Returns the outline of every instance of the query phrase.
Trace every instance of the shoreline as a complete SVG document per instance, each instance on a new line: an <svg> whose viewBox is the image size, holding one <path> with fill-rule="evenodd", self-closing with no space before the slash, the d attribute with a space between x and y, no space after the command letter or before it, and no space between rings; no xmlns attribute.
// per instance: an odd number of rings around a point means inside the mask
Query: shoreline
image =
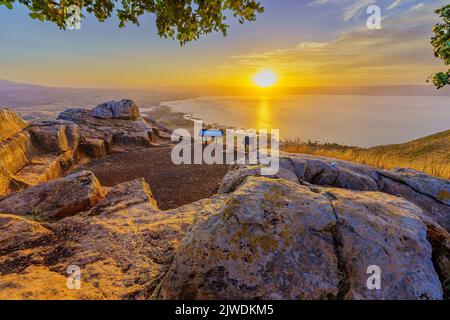
<svg viewBox="0 0 450 320"><path fill-rule="evenodd" d="M414 100L400 97L381 97L368 101L363 98L339 96L336 100L318 96L303 96L299 99L286 97L272 98L273 97L260 98L248 97L243 99L235 98L210 97L206 96L192 99L172 100L160 103L159 107L164 106L175 112L180 113L187 119L202 119L205 123L221 127L280 129L280 136L282 140L297 140L319 142L323 144L331 144L335 143L345 146L368 148L384 145L400 144L450 129L448 122L450 115L445 107L448 103L448 98L436 97L441 100L418 99ZM410 120L403 119L406 113L413 115ZM404 125L399 128L399 122Z"/></svg>
<svg viewBox="0 0 450 320"><path fill-rule="evenodd" d="M306 154L329 157L369 165L383 169L393 169L399 167L404 167L424 172L439 177L450 180L450 130L447 130L402 143L395 144L379 145L367 148L355 146L349 146L336 143L323 143L312 141L305 141L298 139L280 139L280 151L284 152L293 153ZM143 113L171 129L184 128L193 133L193 125L192 118L189 114L178 111L171 107L162 103L156 106L153 111ZM205 123L206 127L211 128L214 126L221 128L226 128L226 126Z"/></svg>

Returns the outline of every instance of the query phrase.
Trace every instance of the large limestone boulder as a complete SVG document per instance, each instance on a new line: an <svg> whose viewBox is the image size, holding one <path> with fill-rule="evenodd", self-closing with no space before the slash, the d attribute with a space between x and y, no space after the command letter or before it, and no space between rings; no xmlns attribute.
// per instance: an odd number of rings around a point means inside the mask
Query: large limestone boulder
<svg viewBox="0 0 450 320"><path fill-rule="evenodd" d="M8 109L0 109L0 142L5 140L11 137L18 132L22 130L28 126L27 122L22 119L18 114Z"/></svg>
<svg viewBox="0 0 450 320"><path fill-rule="evenodd" d="M55 153L57 154L71 150L75 151L78 147L80 137L79 134L79 127L71 122L58 120L60 121L44 121L32 123L28 129L31 134L34 144L44 150L50 153Z"/></svg>
<svg viewBox="0 0 450 320"><path fill-rule="evenodd" d="M320 185L334 186L346 189L368 191L378 191L401 197L421 207L427 215L447 230L450 231L450 205L443 200L446 194L450 193L450 181L438 178L421 173L408 170L384 170L360 164L337 160L329 158L303 155L291 155L289 156L294 166L294 170L299 179L313 184Z"/></svg>
<svg viewBox="0 0 450 320"><path fill-rule="evenodd" d="M30 163L30 159L35 152L35 150L29 133L25 131L20 131L10 138L0 143L0 195L4 195L21 187L16 184L12 176Z"/></svg>
<svg viewBox="0 0 450 320"><path fill-rule="evenodd" d="M47 240L35 241L24 241L20 251L9 250L0 252L0 289L17 288L12 297L31 299L38 299L44 297L55 299L77 298L82 299L149 299L163 278L169 267L182 239L192 225L196 216L208 215L219 207L220 199L209 199L169 212L159 212L148 186L141 178L112 188L105 200L100 203L89 211L60 220L54 223L42 225ZM81 289L73 293L66 292L67 268L74 265L81 269ZM7 229L1 230L4 234L16 232L20 228L11 226ZM23 223L24 218L17 218L15 223ZM0 249L5 246L0 237ZM42 287L46 280L53 282ZM9 267L2 269L6 260ZM27 281L36 284L36 286L27 285ZM44 289L48 287L51 291L46 294ZM31 220L28 225L36 225ZM7 238L11 240L11 233Z"/></svg>
<svg viewBox="0 0 450 320"><path fill-rule="evenodd" d="M330 200L337 218L335 234L339 244L339 252L346 277L344 281L346 289L344 299L384 299L392 300L399 299L439 299L443 296L439 278L432 261L432 247L427 238L427 225L421 220L422 210L418 207L400 198L386 195L378 192L371 192L357 193L342 189L325 189L326 193ZM381 271L381 290L367 290L366 284L368 277L367 270L369 266L378 266Z"/></svg>
<svg viewBox="0 0 450 320"><path fill-rule="evenodd" d="M220 210L194 226L184 240L176 258L161 287L158 298L167 299L323 299L331 298L350 299L442 299L441 283L432 263L432 251L426 237L426 226L417 214L421 209L399 198L376 193L365 193L326 188L309 188L288 181L249 176L242 185L229 197ZM382 271L382 286L380 290L371 290L366 286L367 268L372 265L378 265Z"/></svg>
<svg viewBox="0 0 450 320"><path fill-rule="evenodd" d="M122 100L120 101L110 101L99 105L92 110L92 115L97 118L106 119L112 119L135 120L140 117L139 109L132 100Z"/></svg>
<svg viewBox="0 0 450 320"><path fill-rule="evenodd" d="M79 133L78 126L70 122L58 121L46 121L26 123L16 114L10 111L0 111L4 118L0 120L3 132L8 131L10 136L6 139L0 142L0 195L8 194L36 184L44 182L61 176L77 160L76 158L79 140Z"/></svg>
<svg viewBox="0 0 450 320"><path fill-rule="evenodd" d="M305 187L283 180L273 180L265 178L250 178L227 199L219 210L215 212L204 221L195 225L190 233L185 239L162 286L159 298L164 299L325 299L339 294L338 260L331 230L336 220L329 200L309 190Z"/></svg>
<svg viewBox="0 0 450 320"><path fill-rule="evenodd" d="M450 232L450 205L446 197L450 192L450 181L431 176L420 172L404 169L384 170L361 164L328 158L299 154L282 154L280 161L280 170L277 176L293 181L293 176L297 177L298 183L337 187L351 190L364 191L377 191L404 198L420 207L426 215L445 229ZM224 178L218 193L226 192L233 190L249 176L260 174L260 166L242 166L234 168Z"/></svg>
<svg viewBox="0 0 450 320"><path fill-rule="evenodd" d="M386 179L390 179L407 186L414 191L418 193L422 193L427 196L446 205L450 206L450 180L443 179L428 175L422 172L416 170L404 168L395 168L397 169L382 171Z"/></svg>
<svg viewBox="0 0 450 320"><path fill-rule="evenodd" d="M28 125L18 114L8 109L0 109L0 196L21 187L19 185L15 185L15 180L10 176L22 168L27 165L32 149L32 144L30 135L24 130Z"/></svg>
<svg viewBox="0 0 450 320"><path fill-rule="evenodd" d="M29 216L36 220L51 221L60 219L64 217L72 215L79 212L88 210L97 204L104 198L105 194L97 178L90 171L82 171L68 176L29 188L0 200L0 212L5 212L23 216Z"/></svg>

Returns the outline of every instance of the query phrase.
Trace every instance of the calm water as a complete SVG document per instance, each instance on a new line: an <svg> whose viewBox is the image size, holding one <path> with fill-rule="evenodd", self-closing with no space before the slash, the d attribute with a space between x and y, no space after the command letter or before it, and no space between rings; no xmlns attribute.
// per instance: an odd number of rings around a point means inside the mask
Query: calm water
<svg viewBox="0 0 450 320"><path fill-rule="evenodd" d="M441 131L450 129L450 97L412 96L287 96L275 98L271 97L254 98L246 97L204 97L179 101L164 102L164 104L178 111L187 113L193 117L202 119L207 123L217 123L229 126L244 128L278 128L282 138L296 138L324 142L334 142L347 145L354 145L366 147L384 144L401 143Z"/></svg>

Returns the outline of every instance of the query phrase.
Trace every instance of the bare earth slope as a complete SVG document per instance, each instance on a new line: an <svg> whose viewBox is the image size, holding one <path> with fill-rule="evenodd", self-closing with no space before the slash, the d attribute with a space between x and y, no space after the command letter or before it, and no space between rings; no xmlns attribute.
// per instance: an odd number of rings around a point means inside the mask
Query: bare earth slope
<svg viewBox="0 0 450 320"><path fill-rule="evenodd" d="M228 171L229 165L174 165L171 160L171 147L160 147L113 154L105 158L95 160L79 169L92 171L97 177L103 186L112 187L118 184L136 179L141 177L145 179L150 186L159 207L164 210L176 208L211 196L218 190L223 178Z"/></svg>

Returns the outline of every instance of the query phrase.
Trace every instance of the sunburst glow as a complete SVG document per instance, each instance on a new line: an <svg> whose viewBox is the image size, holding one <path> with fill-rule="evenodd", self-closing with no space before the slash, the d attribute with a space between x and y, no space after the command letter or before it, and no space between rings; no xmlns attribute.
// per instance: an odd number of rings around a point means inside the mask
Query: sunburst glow
<svg viewBox="0 0 450 320"><path fill-rule="evenodd" d="M254 84L260 87L265 88L273 86L277 81L278 80L277 75L271 70L267 69L261 71L255 75L254 74L253 80Z"/></svg>

